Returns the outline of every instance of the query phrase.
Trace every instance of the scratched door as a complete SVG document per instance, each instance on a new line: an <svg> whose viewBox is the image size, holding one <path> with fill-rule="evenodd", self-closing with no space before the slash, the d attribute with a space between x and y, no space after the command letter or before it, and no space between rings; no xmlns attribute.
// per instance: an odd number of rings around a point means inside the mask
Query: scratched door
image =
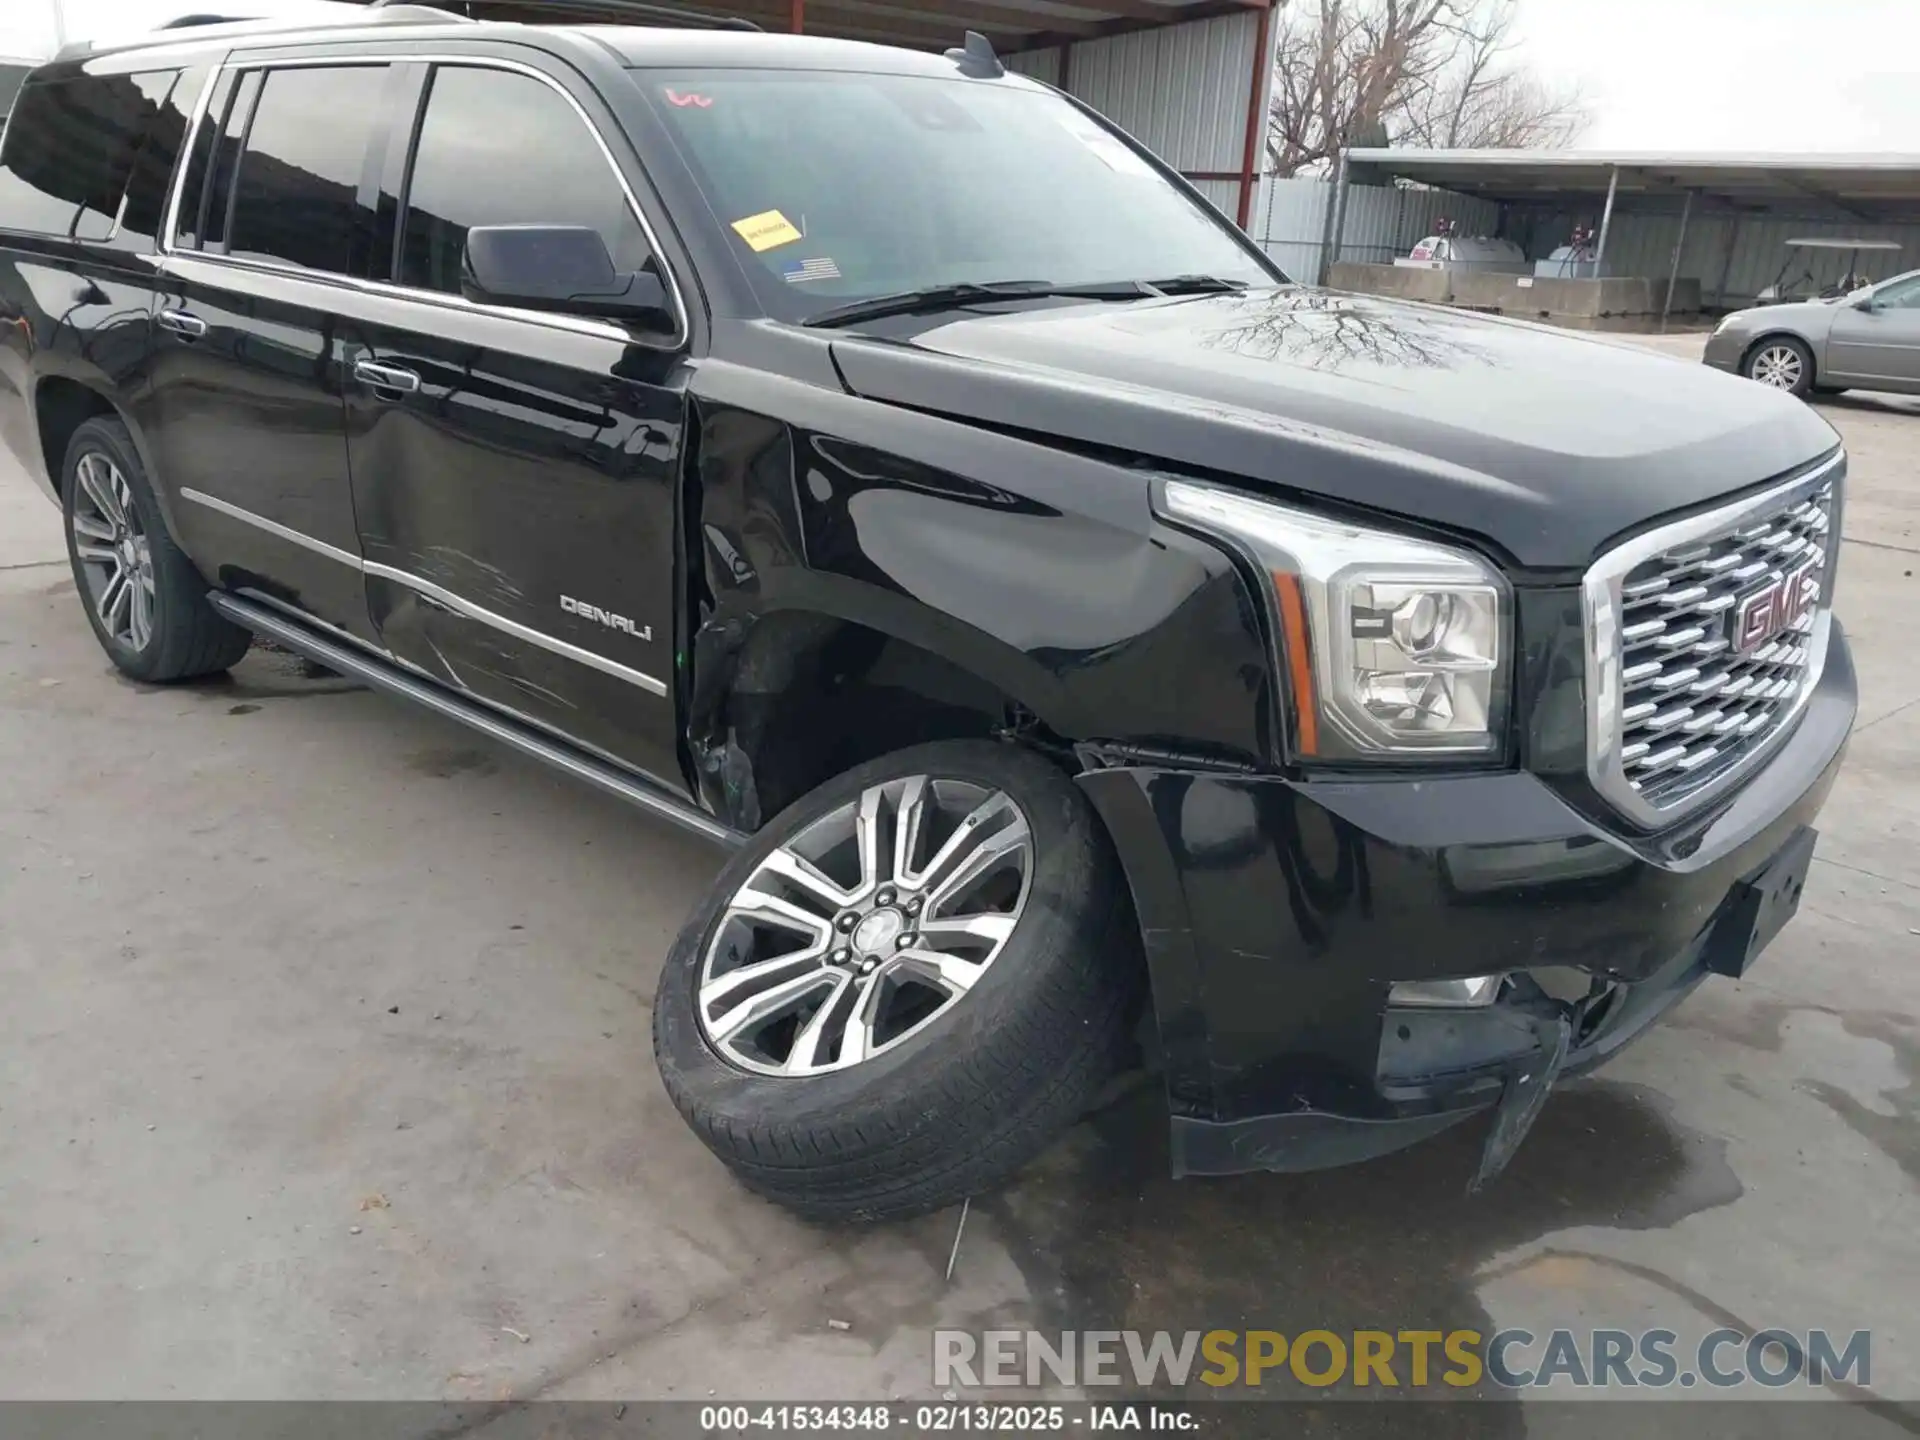
<svg viewBox="0 0 1920 1440"><path fill-rule="evenodd" d="M617 266L629 270L649 261L644 232L582 115L556 81L473 62L433 66L408 173L396 150L387 184L407 199L381 288L356 307L365 344L348 363L347 444L372 617L389 649L447 683L637 766L681 790L674 708L675 514L686 399L680 344L598 320L532 314L470 303L459 294L465 231L476 224L587 224L601 231Z"/></svg>

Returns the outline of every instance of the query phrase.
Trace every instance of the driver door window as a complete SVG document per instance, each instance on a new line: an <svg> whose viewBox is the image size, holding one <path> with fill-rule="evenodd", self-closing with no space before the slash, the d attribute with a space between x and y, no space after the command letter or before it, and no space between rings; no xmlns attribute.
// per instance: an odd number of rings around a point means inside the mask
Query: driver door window
<svg viewBox="0 0 1920 1440"><path fill-rule="evenodd" d="M1920 275L1879 287L1873 295L1875 306L1881 309L1920 310Z"/></svg>
<svg viewBox="0 0 1920 1440"><path fill-rule="evenodd" d="M416 144L396 278L402 286L458 295L466 230L476 226L531 224L585 226L601 233L617 271L640 270L650 258L645 236L601 148L567 100L549 85L517 72L444 65L435 72Z"/></svg>
<svg viewBox="0 0 1920 1440"><path fill-rule="evenodd" d="M1906 391L1920 390L1920 274L1889 281L1871 293L1872 309L1861 308L1858 302L1842 302L1831 323L1822 372L1831 381L1847 381Z"/></svg>

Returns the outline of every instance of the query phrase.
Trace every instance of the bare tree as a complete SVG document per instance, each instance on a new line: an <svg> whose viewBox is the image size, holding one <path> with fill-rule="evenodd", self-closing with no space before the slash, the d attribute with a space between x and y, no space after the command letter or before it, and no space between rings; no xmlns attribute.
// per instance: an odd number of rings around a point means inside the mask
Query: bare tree
<svg viewBox="0 0 1920 1440"><path fill-rule="evenodd" d="M1454 53L1434 73L1411 78L1397 98L1387 121L1394 143L1433 148L1528 148L1565 146L1584 128L1590 116L1577 89L1551 86L1512 61L1515 0L1485 0L1463 19L1442 21L1439 27L1455 37Z"/></svg>
<svg viewBox="0 0 1920 1440"><path fill-rule="evenodd" d="M1297 0L1281 15L1268 140L1270 167L1283 177L1328 162L1344 144L1398 142L1466 147L1565 144L1586 120L1578 95L1553 90L1512 61L1513 0Z"/></svg>

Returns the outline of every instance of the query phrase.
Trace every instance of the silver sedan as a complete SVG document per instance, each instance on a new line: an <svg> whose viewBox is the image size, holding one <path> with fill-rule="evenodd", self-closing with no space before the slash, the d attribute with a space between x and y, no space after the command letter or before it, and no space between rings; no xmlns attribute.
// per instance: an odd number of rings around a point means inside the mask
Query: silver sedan
<svg viewBox="0 0 1920 1440"><path fill-rule="evenodd" d="M1912 271L1840 298L1747 309L1726 316L1708 341L1704 363L1803 396L1855 388L1920 393L1920 271Z"/></svg>

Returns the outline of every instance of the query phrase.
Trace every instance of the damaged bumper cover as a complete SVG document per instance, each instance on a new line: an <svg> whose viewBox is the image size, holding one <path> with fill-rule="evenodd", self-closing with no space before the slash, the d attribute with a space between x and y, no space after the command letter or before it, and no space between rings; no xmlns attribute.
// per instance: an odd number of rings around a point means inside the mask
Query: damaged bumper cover
<svg viewBox="0 0 1920 1440"><path fill-rule="evenodd" d="M1496 1112L1475 1185L1492 1177L1515 1151L1556 1080L1602 1063L1712 973L1740 973L1793 910L1812 848L1812 824L1835 778L1858 700L1851 656L1837 626L1821 681L1793 733L1728 801L1657 835L1627 834L1574 788L1525 772L1417 778L1299 780L1150 762L1089 769L1079 778L1114 836L1135 900L1147 954L1171 1116L1175 1174L1313 1170L1386 1154L1490 1109ZM1507 974L1495 1003L1467 1010L1393 1004L1395 982Z"/></svg>

